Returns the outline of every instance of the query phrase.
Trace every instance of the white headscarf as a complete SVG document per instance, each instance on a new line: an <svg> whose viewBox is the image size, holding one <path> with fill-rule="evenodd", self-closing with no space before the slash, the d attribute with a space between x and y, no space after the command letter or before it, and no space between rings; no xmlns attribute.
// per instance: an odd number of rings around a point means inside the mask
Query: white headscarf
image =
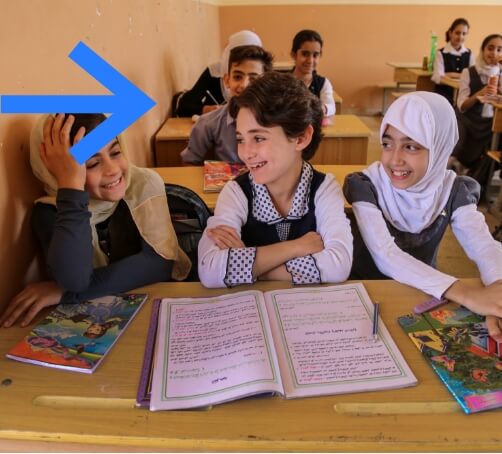
<svg viewBox="0 0 502 454"><path fill-rule="evenodd" d="M221 60L208 66L211 76L220 78L221 91L227 101L230 99L230 94L224 85L223 78L228 69L229 56L232 49L239 46L250 45L262 46L261 40L257 34L251 31L246 30L242 30L230 36L228 43L222 53Z"/></svg>
<svg viewBox="0 0 502 454"><path fill-rule="evenodd" d="M477 54L475 65L477 72L478 72L483 83L486 84L490 76L500 74L500 66L497 64L493 65L487 64L483 57L483 53L482 49L478 55Z"/></svg>
<svg viewBox="0 0 502 454"><path fill-rule="evenodd" d="M456 175L453 171L447 169L447 161L458 139L458 131L457 122L453 108L443 96L430 92L413 92L399 98L391 104L383 119L380 130L380 141L389 125L394 127L429 150L429 157L426 173L420 181L406 189L394 188L380 161L373 163L364 172L370 179L378 192L378 202L386 219L399 230L414 233L420 232L431 224L443 210L448 200Z"/></svg>

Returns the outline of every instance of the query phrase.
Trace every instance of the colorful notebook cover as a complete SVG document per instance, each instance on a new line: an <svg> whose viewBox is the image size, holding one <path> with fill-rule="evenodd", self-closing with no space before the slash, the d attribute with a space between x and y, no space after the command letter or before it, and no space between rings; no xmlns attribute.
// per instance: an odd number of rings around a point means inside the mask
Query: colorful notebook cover
<svg viewBox="0 0 502 454"><path fill-rule="evenodd" d="M244 173L247 169L244 164L236 163L231 163L220 161L204 161L204 186L203 188L204 192L220 192L226 182Z"/></svg>
<svg viewBox="0 0 502 454"><path fill-rule="evenodd" d="M450 302L448 305L425 313L421 315L409 314L398 318L399 323L415 345L422 353L433 369L439 376L467 414L502 407L502 342L498 342L489 336L484 322L484 318L475 314L463 307Z"/></svg>
<svg viewBox="0 0 502 454"><path fill-rule="evenodd" d="M136 401L138 405L136 406L149 408L150 402L152 379L153 363L157 330L159 311L161 299L155 299L152 305L151 314L144 355Z"/></svg>
<svg viewBox="0 0 502 454"><path fill-rule="evenodd" d="M45 318L31 330L29 334L6 354L7 357L18 361L84 373L92 373L109 351L147 298L147 294L122 294L114 296L108 296L77 304L60 304Z"/></svg>

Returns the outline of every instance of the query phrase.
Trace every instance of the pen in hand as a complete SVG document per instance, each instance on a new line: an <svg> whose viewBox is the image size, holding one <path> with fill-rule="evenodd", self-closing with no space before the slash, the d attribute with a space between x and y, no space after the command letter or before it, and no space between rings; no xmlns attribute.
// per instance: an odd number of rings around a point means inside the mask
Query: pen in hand
<svg viewBox="0 0 502 454"><path fill-rule="evenodd" d="M209 90L207 88L206 92L213 101L215 104L219 106L220 104L215 98Z"/></svg>
<svg viewBox="0 0 502 454"><path fill-rule="evenodd" d="M373 340L376 341L378 340L378 330L379 310L379 302L375 302L374 305L373 321L372 330Z"/></svg>

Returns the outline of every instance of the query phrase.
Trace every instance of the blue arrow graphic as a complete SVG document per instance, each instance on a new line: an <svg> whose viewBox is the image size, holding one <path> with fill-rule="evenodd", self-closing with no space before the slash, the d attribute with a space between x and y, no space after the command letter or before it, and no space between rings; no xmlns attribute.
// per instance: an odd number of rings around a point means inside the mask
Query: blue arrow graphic
<svg viewBox="0 0 502 454"><path fill-rule="evenodd" d="M0 113L12 114L55 113L108 113L112 115L70 149L77 161L82 164L156 104L153 100L146 95L108 63L82 42L79 42L69 55L71 59L110 91L112 95L0 95Z"/></svg>

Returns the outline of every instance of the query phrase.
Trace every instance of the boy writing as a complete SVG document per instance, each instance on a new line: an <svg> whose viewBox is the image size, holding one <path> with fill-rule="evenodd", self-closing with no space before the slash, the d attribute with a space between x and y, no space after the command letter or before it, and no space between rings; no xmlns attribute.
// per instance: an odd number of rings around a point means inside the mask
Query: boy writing
<svg viewBox="0 0 502 454"><path fill-rule="evenodd" d="M187 148L181 152L181 157L184 163L195 164L202 164L207 153L213 151L215 159L230 162L240 162L237 152L237 145L235 121L228 113L228 106L226 105L218 109L202 116L194 126L192 130ZM252 82L264 73L271 70L273 58L271 54L259 46L248 45L235 47L230 53L228 69L224 77L224 82L232 97L238 95Z"/></svg>

